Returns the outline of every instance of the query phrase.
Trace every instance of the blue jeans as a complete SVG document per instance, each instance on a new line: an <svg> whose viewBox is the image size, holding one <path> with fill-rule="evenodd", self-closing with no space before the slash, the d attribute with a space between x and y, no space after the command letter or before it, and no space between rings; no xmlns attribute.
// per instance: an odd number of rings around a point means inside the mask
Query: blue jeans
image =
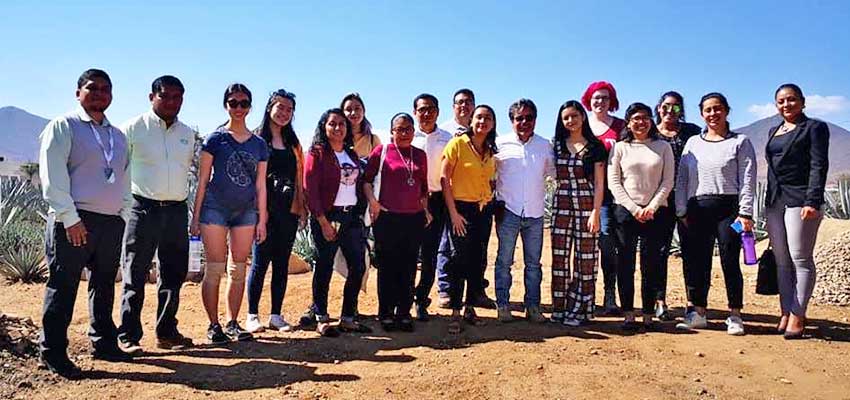
<svg viewBox="0 0 850 400"><path fill-rule="evenodd" d="M616 220L614 220L613 213L614 208L613 204L604 203L600 210L600 231L598 244L601 256L600 261L603 277L604 291L615 291L617 280L617 252L618 246L615 231Z"/></svg>
<svg viewBox="0 0 850 400"><path fill-rule="evenodd" d="M511 268L514 262L514 256L518 234L521 235L523 244L525 297L524 302L526 309L530 307L539 307L541 295L540 288L542 279L541 258L543 242L543 217L535 218L521 217L505 209L502 217L497 219L498 252L495 265L495 280L496 302L498 307L505 307L509 305L510 291L512 284Z"/></svg>

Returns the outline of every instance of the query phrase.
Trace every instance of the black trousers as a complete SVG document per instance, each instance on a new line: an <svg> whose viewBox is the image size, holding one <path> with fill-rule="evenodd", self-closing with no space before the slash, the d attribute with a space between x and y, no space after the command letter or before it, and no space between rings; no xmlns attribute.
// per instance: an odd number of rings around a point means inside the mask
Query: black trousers
<svg viewBox="0 0 850 400"><path fill-rule="evenodd" d="M448 273L450 286L449 291L451 309L460 310L464 304L462 298L466 287L466 303L473 304L475 297L480 293L482 275L481 273L482 257L485 253L483 247L485 236L490 227L489 223L492 219L480 208L478 203L455 201L457 212L467 220L466 236L459 236L453 231L450 221L447 220L442 240L448 242L446 246L440 246L449 249L449 260L445 267Z"/></svg>
<svg viewBox="0 0 850 400"><path fill-rule="evenodd" d="M186 201L162 202L134 195L132 211L124 236L124 261L122 266L123 286L123 293L121 305L121 325L119 329L119 339L123 341L139 341L143 335L142 325L140 316L144 304L146 276L150 268L153 257L157 252L159 264L159 273L157 284L156 336L160 338L169 338L178 335L176 314L179 308L180 291L187 274L188 264L188 214Z"/></svg>
<svg viewBox="0 0 850 400"><path fill-rule="evenodd" d="M717 196L702 196L690 199L687 206L687 252L685 256L687 287L689 298L697 307L707 307L707 301L711 280L712 260L715 240L717 240L727 293L728 307L734 309L743 308L743 279L740 263L741 242L740 237L730 226L738 216L738 195L719 195Z"/></svg>
<svg viewBox="0 0 850 400"><path fill-rule="evenodd" d="M46 258L49 269L49 277L46 285L42 321L43 327L40 340L40 349L44 357L51 359L66 357L68 342L67 330L71 321L83 267L90 269L91 274L88 284L88 299L90 322L88 335L95 350L108 350L117 346L117 330L112 318L112 307L114 300L115 279L121 255L121 242L125 224L120 216L101 214L79 210L78 213L88 233L86 246L74 247L68 240L64 225L60 223L48 224L46 235Z"/></svg>
<svg viewBox="0 0 850 400"><path fill-rule="evenodd" d="M630 312L634 310L634 278L638 240L640 240L640 255L642 312L646 314L653 312L658 290L662 281L662 271L661 264L666 232L663 228L663 221L655 219L642 223L636 220L627 209L619 205L614 205L614 219L616 223L615 231L618 245L617 277L621 308L624 312Z"/></svg>
<svg viewBox="0 0 850 400"><path fill-rule="evenodd" d="M248 289L248 314L257 314L265 277L269 264L272 263L271 288L271 314L280 315L288 281L289 261L298 227L299 221L297 215L290 213L287 209L270 215L267 225L267 237L265 241L259 244L255 242L252 249L252 263L249 270L247 283Z"/></svg>
<svg viewBox="0 0 850 400"><path fill-rule="evenodd" d="M433 219L430 225L423 230L421 242L421 268L419 282L416 286L415 291L415 302L426 305L430 303L429 295L435 282L437 262L437 256L444 227L448 218L445 201L442 192L431 192L428 197L428 206Z"/></svg>
<svg viewBox="0 0 850 400"><path fill-rule="evenodd" d="M482 210L484 222L483 221L482 244L482 252L479 271L480 278L478 280L479 286L474 290L476 291L475 296L485 296L485 288L489 285L489 281L486 279L485 274L488 263L488 253L490 237L491 237L494 220L496 204L495 200L491 200Z"/></svg>
<svg viewBox="0 0 850 400"><path fill-rule="evenodd" d="M660 271L660 279L656 294L656 300L662 301L666 301L666 294L668 271L669 256L672 243L674 229L679 229L680 244L680 251L683 247L682 242L683 231L676 226L681 225L675 215L675 206L668 203L668 207L660 207L655 214L654 219L658 221L659 227L663 230L664 234L661 252Z"/></svg>
<svg viewBox="0 0 850 400"><path fill-rule="evenodd" d="M379 306L378 315L380 319L390 318L394 316L401 318L409 317L411 307L413 303L413 286L416 273L417 254L425 228L426 221L424 212L409 214L382 212L379 216L373 227L375 237L376 255L378 262L377 289Z"/></svg>
<svg viewBox="0 0 850 400"><path fill-rule="evenodd" d="M318 320L325 321L328 317L328 294L333 271L334 260L337 250L341 250L348 267L348 273L344 286L343 300L341 316L353 318L356 313L358 299L362 278L366 268L365 262L366 240L361 211L352 210L344 211L338 208L326 214L326 218L331 222L336 222L340 224L336 240L331 242L325 240L318 222L315 218L311 218L311 233L318 252L318 256L314 270L312 283L313 301L312 308Z"/></svg>

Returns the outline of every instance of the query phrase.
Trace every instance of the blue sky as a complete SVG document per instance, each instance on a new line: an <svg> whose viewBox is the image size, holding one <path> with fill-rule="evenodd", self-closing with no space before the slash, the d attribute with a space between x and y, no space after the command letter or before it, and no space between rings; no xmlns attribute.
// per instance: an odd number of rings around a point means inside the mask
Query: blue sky
<svg viewBox="0 0 850 400"><path fill-rule="evenodd" d="M187 90L181 119L206 133L227 118L221 106L222 91L229 82L244 82L255 93L255 108L248 125L256 126L269 91L283 87L298 94L294 125L302 140L309 140L319 115L349 91L358 91L366 101L367 115L377 129L386 130L391 114L412 109L411 99L423 91L435 94L441 101L440 122L451 117L451 94L459 87L473 88L479 103L487 103L497 109L499 133L510 132L506 107L519 96L533 99L539 107L537 133L550 137L559 103L579 97L589 81L610 80L619 91L622 112L626 105L637 100L653 105L662 91L676 89L685 95L687 119L700 124L696 104L700 96L710 91L724 92L732 103L732 126L741 126L772 112L773 90L783 82L798 82L809 97L809 113L850 128L850 28L850 5L843 1L607 1L541 1L505 2L492 1L439 1L255 2L239 6L235 2L157 1L135 2L56 1L4 2L0 37L4 37L0 63L0 106L13 105L50 119L73 108L76 77L89 66L109 71L114 83L114 101L107 115L116 123L149 109L147 97L152 79L165 73L181 77Z"/></svg>

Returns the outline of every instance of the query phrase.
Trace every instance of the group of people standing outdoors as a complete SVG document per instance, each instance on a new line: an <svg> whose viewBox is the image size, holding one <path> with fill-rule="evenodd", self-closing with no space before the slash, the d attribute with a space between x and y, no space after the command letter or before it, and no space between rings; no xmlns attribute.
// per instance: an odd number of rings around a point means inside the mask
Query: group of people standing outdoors
<svg viewBox="0 0 850 400"><path fill-rule="evenodd" d="M168 75L157 78L150 89L151 110L116 128L104 115L112 100L112 83L105 71L90 68L77 82L78 110L51 121L41 134L40 175L50 212L46 252L50 273L45 295L40 357L47 368L65 377L80 377L80 371L67 356L67 335L82 268L89 268L90 337L95 359L124 362L141 352L144 283L154 255L158 256L156 346L163 349L182 349L194 344L176 328L181 288L187 274L189 234L203 238L206 260L201 293L209 321L206 338L214 344L248 340L263 329L292 330L282 313L289 258L298 229L308 224L318 253L313 271L312 302L298 323L327 337L372 330L358 314L358 297L366 269L367 233L373 231L378 290L378 321L384 330L414 331L414 320L428 321L431 291L436 281L439 306L451 309L448 333L483 324L474 308L495 306L500 323L515 320L510 308L511 274L518 238L522 238L525 318L535 324L551 321L575 327L594 319L597 264L601 265L604 284L603 314L623 314L623 330L653 329L658 322L673 320L666 301L667 261L674 229L680 238L688 305L677 329L704 329L714 245L718 242L728 301L727 333L744 335L741 241L732 224L751 232L757 164L750 139L729 129L727 100L721 93L708 93L698 102L705 129L686 122L683 96L673 91L663 94L654 108L639 102L627 106L623 120L612 115L620 106L613 84L594 81L580 98L559 106L551 141L536 134L537 108L532 100L520 99L508 107L512 133L496 135L496 113L490 106L476 103L472 90L459 89L452 98L453 120L438 127L439 101L429 93L415 97L411 114L400 112L390 119L391 141L385 144L373 133L362 98L354 92L320 116L310 146L302 146L292 127L296 95L281 88L268 96L260 127L252 131L245 123L254 101L250 89L239 83L226 87L222 103L230 118L202 141L193 209L189 210L188 186L195 154L195 133L177 118L185 90L179 79ZM807 306L815 280L813 249L824 200L829 132L825 123L805 117L802 89L786 83L775 92L776 107L784 122L767 132L767 227L778 265L781 314L776 330L790 339L802 337ZM554 180L551 222L552 253L551 318L541 312L542 257L547 179ZM336 262L347 268L339 324L331 324L327 295ZM494 279L496 301L485 296L487 249L494 220L498 243ZM266 322L259 318L259 303L269 263L271 267L271 312ZM120 326L113 322L114 277L120 265L123 277ZM640 251L641 323L634 308L636 252ZM226 286L224 324L218 319L221 278ZM247 285L248 309L244 328L237 322Z"/></svg>

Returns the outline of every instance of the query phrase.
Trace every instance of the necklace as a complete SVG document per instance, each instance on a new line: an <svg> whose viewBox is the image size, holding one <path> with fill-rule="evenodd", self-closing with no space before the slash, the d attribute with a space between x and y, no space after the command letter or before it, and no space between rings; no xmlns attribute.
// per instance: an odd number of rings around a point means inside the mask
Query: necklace
<svg viewBox="0 0 850 400"><path fill-rule="evenodd" d="M780 127L780 132L784 134L793 129L793 128L788 126L784 121L783 123Z"/></svg>
<svg viewBox="0 0 850 400"><path fill-rule="evenodd" d="M406 181L408 185L412 187L415 185L415 181L413 178L413 166L412 153L413 151L411 147L410 154L409 164L405 158L396 144L395 148L407 172L408 177Z"/></svg>

